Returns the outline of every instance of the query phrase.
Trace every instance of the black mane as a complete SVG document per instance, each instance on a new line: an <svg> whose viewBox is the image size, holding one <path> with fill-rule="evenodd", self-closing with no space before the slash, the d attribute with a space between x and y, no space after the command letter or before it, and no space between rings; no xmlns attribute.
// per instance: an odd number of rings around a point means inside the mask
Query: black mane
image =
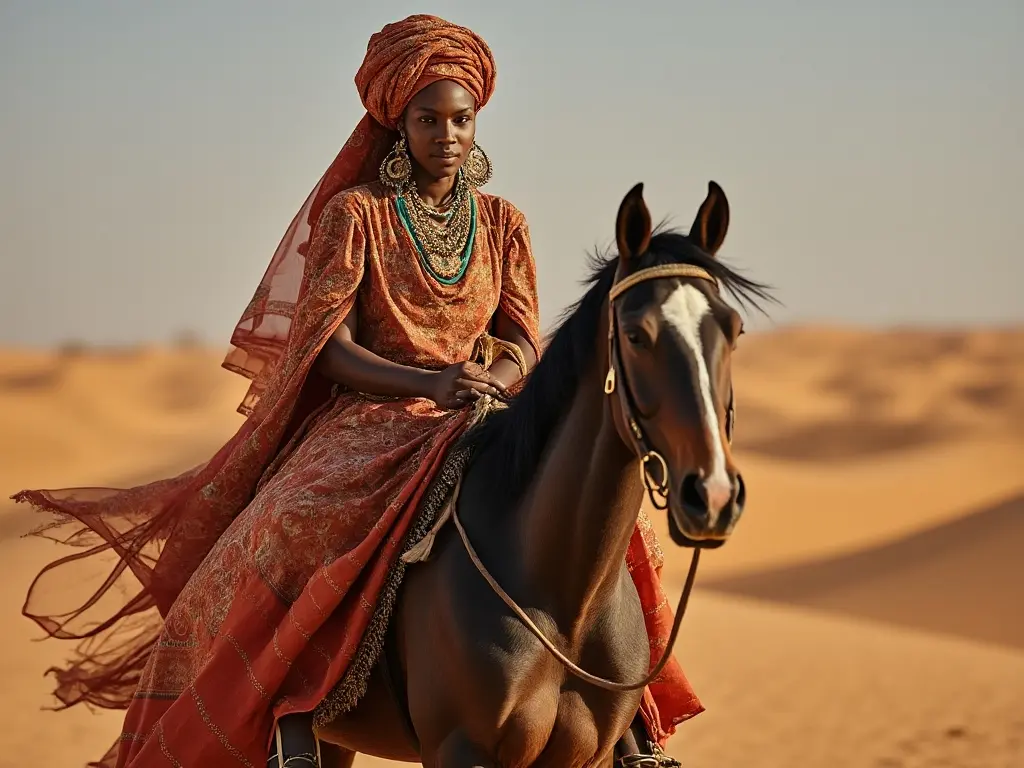
<svg viewBox="0 0 1024 768"><path fill-rule="evenodd" d="M492 486L509 501L518 500L531 481L543 456L545 447L568 410L581 379L595 355L595 333L605 301L613 283L619 255L594 253L591 257L591 274L583 283L590 286L584 296L566 310L552 335L540 360L508 408L494 413L479 426L467 433L461 442L473 450L475 467L486 472ZM686 235L669 228L655 231L646 253L640 259L639 268L675 263L693 264L707 270L743 306L750 306L762 312L759 300L772 301L768 286L746 278L692 244Z"/></svg>

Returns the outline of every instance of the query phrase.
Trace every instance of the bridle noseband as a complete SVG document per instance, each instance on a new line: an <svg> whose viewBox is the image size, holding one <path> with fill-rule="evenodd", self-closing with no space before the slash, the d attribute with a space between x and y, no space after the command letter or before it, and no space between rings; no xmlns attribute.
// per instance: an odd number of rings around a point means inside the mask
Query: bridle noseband
<svg viewBox="0 0 1024 768"><path fill-rule="evenodd" d="M651 447L642 428L634 414L638 412L635 401L626 378L619 351L618 326L614 305L618 298L640 283L663 278L707 279L718 288L718 282L708 271L694 265L670 264L639 270L616 282L608 292L609 326L608 345L609 367L603 390L609 396L618 391L622 413L628 425L629 438L639 458L644 485L655 507L660 510L667 509L671 485L667 463L662 455ZM671 633L659 662L643 679L635 683L616 682L589 673L564 655L489 573L472 546L457 513L458 483L450 501L451 516L471 561L495 593L554 657L574 676L604 690L619 692L628 692L644 688L658 678L671 657L695 578L701 549L694 547L684 588L678 604ZM726 423L727 437L731 443L734 418L733 400L731 394ZM654 481L649 470L650 462L658 462L661 470L661 481Z"/></svg>

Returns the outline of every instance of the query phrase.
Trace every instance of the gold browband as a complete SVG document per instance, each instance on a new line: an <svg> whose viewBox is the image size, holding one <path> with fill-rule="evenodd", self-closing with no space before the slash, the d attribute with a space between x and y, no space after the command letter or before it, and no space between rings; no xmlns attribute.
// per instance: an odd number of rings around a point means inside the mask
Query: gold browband
<svg viewBox="0 0 1024 768"><path fill-rule="evenodd" d="M624 278L619 282L613 285L609 293L609 302L613 302L624 293L639 283L654 279L672 277L703 279L711 282L718 288L718 281L706 270L698 266L686 264L668 264L640 270Z"/></svg>

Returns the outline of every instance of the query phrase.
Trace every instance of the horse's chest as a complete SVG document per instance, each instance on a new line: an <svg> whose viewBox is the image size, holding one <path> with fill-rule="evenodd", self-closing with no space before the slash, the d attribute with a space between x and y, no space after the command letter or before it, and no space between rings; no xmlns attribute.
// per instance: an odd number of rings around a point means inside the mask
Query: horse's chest
<svg viewBox="0 0 1024 768"><path fill-rule="evenodd" d="M432 695L411 703L413 712L429 711L435 723L418 722L427 743L440 743L456 730L500 768L540 767L587 768L605 762L636 713L643 692L608 692L571 677L521 622L502 608L488 585L468 562L451 562L452 571L444 590L422 583L423 595L406 592L407 605L424 606L430 604L430 595L445 594L450 601L444 610L416 617L410 625L426 628L432 639L407 645L406 663L430 678ZM621 589L600 612L596 609L573 660L592 673L614 680L639 680L647 670L649 652L639 600L623 566ZM551 621L536 617L542 630L556 633ZM425 734L429 726L436 726L435 734ZM437 621L437 615L448 616L448 622ZM481 610L480 606L493 606L496 611Z"/></svg>

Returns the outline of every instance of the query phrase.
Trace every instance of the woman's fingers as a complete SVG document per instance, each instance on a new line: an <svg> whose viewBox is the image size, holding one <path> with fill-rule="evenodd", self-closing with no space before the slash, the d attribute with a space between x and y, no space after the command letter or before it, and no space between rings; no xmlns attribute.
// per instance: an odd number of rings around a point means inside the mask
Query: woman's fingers
<svg viewBox="0 0 1024 768"><path fill-rule="evenodd" d="M463 368L462 378L474 380L489 385L502 392L506 390L505 385L488 370L475 363L469 363Z"/></svg>
<svg viewBox="0 0 1024 768"><path fill-rule="evenodd" d="M493 397L500 397L501 393L495 386L488 382L464 377L456 380L455 385L457 390L471 390L477 393L477 398L482 394L487 394Z"/></svg>
<svg viewBox="0 0 1024 768"><path fill-rule="evenodd" d="M487 378L487 382L501 392L504 393L507 389L504 383L502 382L495 376L489 371L484 371Z"/></svg>

